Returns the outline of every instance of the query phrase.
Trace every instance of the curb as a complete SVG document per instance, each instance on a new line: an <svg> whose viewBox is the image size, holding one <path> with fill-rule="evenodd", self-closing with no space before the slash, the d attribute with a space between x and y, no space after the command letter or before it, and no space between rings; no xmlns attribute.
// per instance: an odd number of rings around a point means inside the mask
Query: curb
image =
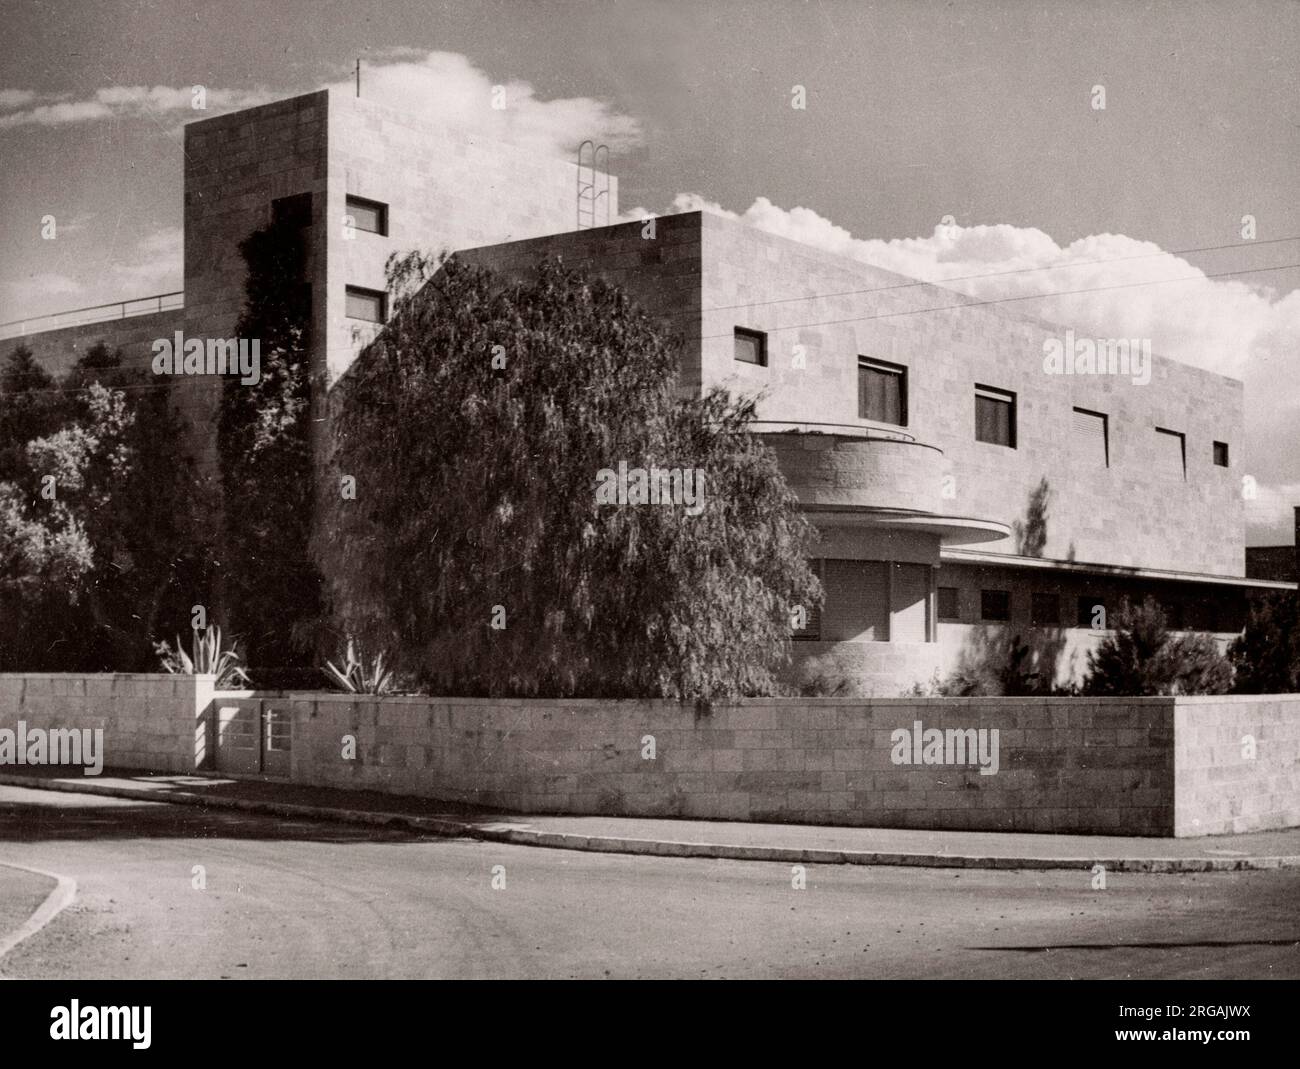
<svg viewBox="0 0 1300 1069"><path fill-rule="evenodd" d="M23 941L40 931L74 900L76 892L76 883L71 878L22 865L0 861L0 867L23 871L55 880L57 884L29 919L7 936L0 937L0 960Z"/></svg>
<svg viewBox="0 0 1300 1069"><path fill-rule="evenodd" d="M243 799L217 799L187 792L160 793L156 791L34 779L0 774L0 785L115 797L158 803L234 810L276 816L385 827L404 827L441 836L458 837L523 846L591 852L664 857L813 864L1004 870L1090 870L1099 864L1109 872L1169 874L1270 870L1300 868L1300 855L1223 858L1185 857L1181 858L1084 856L1069 858L908 853L704 843L571 834L469 823L455 819Z"/></svg>

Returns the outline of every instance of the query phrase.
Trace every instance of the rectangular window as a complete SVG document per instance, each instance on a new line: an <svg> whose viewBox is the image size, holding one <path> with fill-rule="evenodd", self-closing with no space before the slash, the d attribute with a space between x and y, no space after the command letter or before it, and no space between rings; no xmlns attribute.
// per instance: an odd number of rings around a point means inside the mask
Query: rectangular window
<svg viewBox="0 0 1300 1069"><path fill-rule="evenodd" d="M1152 458L1152 466L1157 473L1181 479L1186 478L1185 449L1185 434L1156 427L1155 432L1155 454Z"/></svg>
<svg viewBox="0 0 1300 1069"><path fill-rule="evenodd" d="M1106 630L1107 612L1104 598L1094 595L1082 595L1078 597L1076 622L1078 627L1093 630Z"/></svg>
<svg viewBox="0 0 1300 1069"><path fill-rule="evenodd" d="M1213 462L1215 466L1229 467L1229 448L1227 443L1215 441L1213 444Z"/></svg>
<svg viewBox="0 0 1300 1069"><path fill-rule="evenodd" d="M312 222L312 194L309 192L273 199L271 204L272 214L272 224L277 225L285 225L294 229L300 229L310 226Z"/></svg>
<svg viewBox="0 0 1300 1069"><path fill-rule="evenodd" d="M766 333L736 327L734 332L735 360L741 362L762 366L767 366L767 358Z"/></svg>
<svg viewBox="0 0 1300 1069"><path fill-rule="evenodd" d="M1186 622L1187 616L1184 602L1176 600L1166 600L1161 602L1161 608L1164 612L1166 617L1166 625L1169 630L1181 631L1186 629Z"/></svg>
<svg viewBox="0 0 1300 1069"><path fill-rule="evenodd" d="M937 614L940 621L960 621L959 600L959 591L957 587L937 587Z"/></svg>
<svg viewBox="0 0 1300 1069"><path fill-rule="evenodd" d="M889 580L887 563L882 561L826 560L824 575L825 604L822 617L823 641L889 641Z"/></svg>
<svg viewBox="0 0 1300 1069"><path fill-rule="evenodd" d="M805 627L792 629L792 638L797 641L819 641L821 636L821 608L816 606L805 606ZM809 562L811 569L818 578L822 579L824 571L821 559L814 559Z"/></svg>
<svg viewBox="0 0 1300 1069"><path fill-rule="evenodd" d="M385 236L388 234L387 205L353 196L346 196L346 214L351 220L350 225L356 229Z"/></svg>
<svg viewBox="0 0 1300 1069"><path fill-rule="evenodd" d="M386 322L386 293L357 287L350 286L346 288L346 317L378 323Z"/></svg>
<svg viewBox="0 0 1300 1069"><path fill-rule="evenodd" d="M983 386L977 384L975 388L975 420L977 441L1016 448L1016 428L1015 393Z"/></svg>
<svg viewBox="0 0 1300 1069"><path fill-rule="evenodd" d="M1037 626L1060 626L1060 596L1056 593L1037 592L1032 594L1031 605L1031 624Z"/></svg>
<svg viewBox="0 0 1300 1069"><path fill-rule="evenodd" d="M1003 590L981 590L981 619L985 621L1010 621L1011 615L1010 592Z"/></svg>
<svg viewBox="0 0 1300 1069"><path fill-rule="evenodd" d="M903 426L907 426L907 369L903 366L860 356L858 366L859 406L859 418Z"/></svg>
<svg viewBox="0 0 1300 1069"><path fill-rule="evenodd" d="M1089 464L1095 463L1103 467L1108 467L1108 417L1104 414L1075 407L1073 411L1072 428L1075 445L1074 453L1081 460Z"/></svg>

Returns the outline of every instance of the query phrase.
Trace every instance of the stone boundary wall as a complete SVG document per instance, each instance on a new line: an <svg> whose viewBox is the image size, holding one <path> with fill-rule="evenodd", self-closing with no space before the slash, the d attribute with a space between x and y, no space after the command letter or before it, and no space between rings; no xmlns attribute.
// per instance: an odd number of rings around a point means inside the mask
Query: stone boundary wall
<svg viewBox="0 0 1300 1069"><path fill-rule="evenodd" d="M424 795L518 812L657 816L911 828L1170 835L1174 825L1174 699L764 699L719 706L698 720L690 707L655 701L440 699L404 697L367 698L342 695L260 696L266 708L292 723L291 779L296 782ZM890 760L895 730L913 731L918 720L924 729L998 731L998 772L984 776L976 763L899 765ZM342 757L345 735L356 739L356 759Z"/></svg>
<svg viewBox="0 0 1300 1069"><path fill-rule="evenodd" d="M1205 696L1178 698L1175 710L1175 835L1182 836L1243 832L1300 826L1300 694L1248 696Z"/></svg>
<svg viewBox="0 0 1300 1069"><path fill-rule="evenodd" d="M925 829L1194 836L1300 826L1300 695L1107 699L1085 698L750 699L718 706L706 717L679 703L656 701L477 699L214 691L211 677L147 675L0 674L0 728L104 728L105 766L167 772L226 771L216 728L221 710L238 704L288 732L289 752L274 755L290 782L422 796L516 812L675 817ZM895 731L913 732L919 720L923 732L937 729L963 763L925 763L939 753L920 751L921 763L894 763L894 753L919 756L911 745L900 748ZM992 757L992 730L997 730L997 774L980 774L980 752L958 752L956 732L983 731L984 757ZM356 756L343 756L348 735Z"/></svg>
<svg viewBox="0 0 1300 1069"><path fill-rule="evenodd" d="M174 773L195 771L211 761L211 741L207 718L213 691L213 677L147 674L0 673L0 729L16 730L20 720L30 729L103 729L104 767L135 768Z"/></svg>

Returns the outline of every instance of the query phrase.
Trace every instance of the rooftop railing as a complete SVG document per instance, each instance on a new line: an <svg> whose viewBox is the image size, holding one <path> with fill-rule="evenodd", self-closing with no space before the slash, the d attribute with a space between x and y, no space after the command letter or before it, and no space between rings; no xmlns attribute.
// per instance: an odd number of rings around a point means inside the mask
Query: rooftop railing
<svg viewBox="0 0 1300 1069"><path fill-rule="evenodd" d="M0 323L0 338L12 338L74 326L103 322L183 308L184 304L184 291L174 291L141 298L86 307L63 312Z"/></svg>

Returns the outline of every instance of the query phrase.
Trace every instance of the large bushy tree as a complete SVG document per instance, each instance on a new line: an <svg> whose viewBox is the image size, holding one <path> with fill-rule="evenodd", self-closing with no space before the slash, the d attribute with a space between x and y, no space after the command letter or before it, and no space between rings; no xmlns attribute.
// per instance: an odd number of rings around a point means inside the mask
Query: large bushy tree
<svg viewBox="0 0 1300 1069"><path fill-rule="evenodd" d="M390 265L390 288L399 295L391 322L334 390L332 486L324 498L317 548L338 622L370 649L390 649L400 667L434 692L470 695L649 696L696 700L774 692L778 665L789 655L790 610L820 601L820 589L804 558L814 534L780 475L773 453L746 430L753 406L717 392L687 400L676 391L677 352L621 289L544 261L526 281L506 281L487 270L449 259L422 285L434 266L416 255ZM623 461L631 468L696 469L704 474L703 511L691 516L683 505L599 504L597 474Z"/></svg>
<svg viewBox="0 0 1300 1069"><path fill-rule="evenodd" d="M13 353L0 379L0 629L0 666L21 670L139 670L151 666L151 637L184 621L201 579L203 552L191 511L192 468L177 445L180 428L170 409L164 385L143 372L121 367L121 355L100 344L87 351L59 382L41 370L24 349Z"/></svg>
<svg viewBox="0 0 1300 1069"><path fill-rule="evenodd" d="M320 577L310 559L309 544L314 499L310 436L310 340L311 292L304 279L305 247L297 222L286 217L249 236L239 247L247 265L244 308L236 329L237 337L260 343L260 380L250 385L233 376L225 381L218 432L223 504L224 534L221 551L223 617L245 643L253 666L279 668L311 664L311 654L298 639L319 614Z"/></svg>

